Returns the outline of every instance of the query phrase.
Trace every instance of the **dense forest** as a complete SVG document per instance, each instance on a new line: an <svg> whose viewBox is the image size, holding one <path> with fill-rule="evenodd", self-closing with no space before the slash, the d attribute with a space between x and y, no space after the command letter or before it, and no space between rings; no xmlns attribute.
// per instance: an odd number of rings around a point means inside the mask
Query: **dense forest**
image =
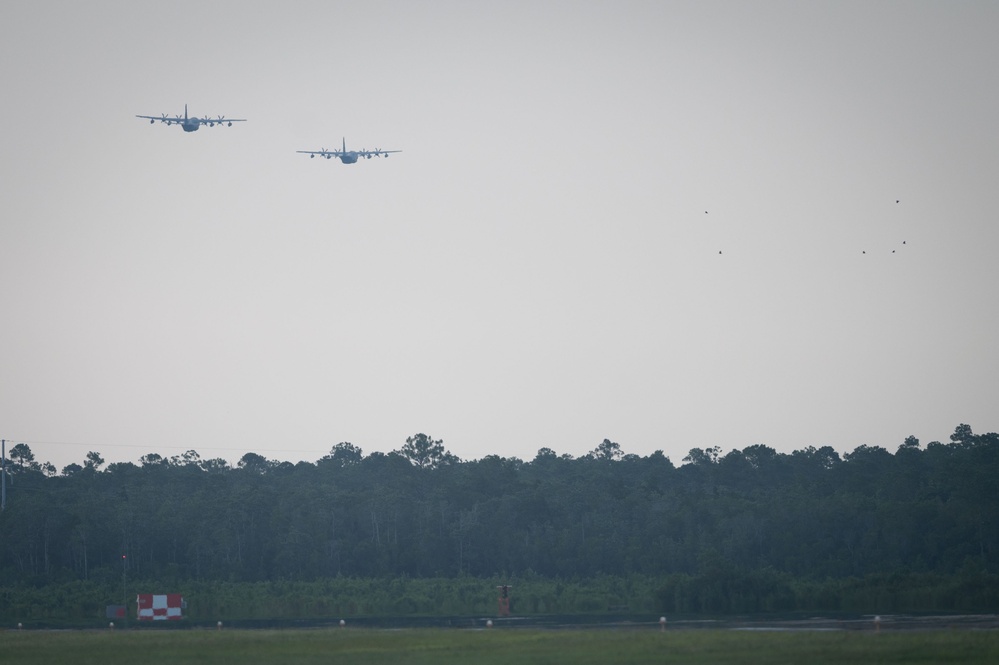
<svg viewBox="0 0 999 665"><path fill-rule="evenodd" d="M309 585L354 585L357 598L359 580L405 581L408 594L420 596L400 609L428 613L442 610L430 587L475 580L488 604L493 582L520 581L522 611L559 609L553 585L563 590L599 579L604 587L626 587L605 593L589 610L603 610L615 605L681 611L726 611L820 607L863 609L865 596L848 590L874 586L910 597L909 605L924 609L982 608L999 602L999 434L976 434L962 423L945 443L905 439L894 453L880 446L862 446L842 456L830 447L808 447L786 455L761 444L725 453L718 447L693 448L678 466L660 452L644 457L626 454L618 444L606 439L587 455L575 459L543 447L531 461L493 456L462 462L431 436L416 434L395 452L366 454L350 443L340 443L315 463L276 462L249 452L233 467L220 459L203 459L193 450L169 459L149 453L139 463L106 464L97 451L57 473L22 443L9 448L7 505L0 517L0 598L65 588L119 589L111 603L129 579L164 586L256 590L278 583L307 592Z"/></svg>

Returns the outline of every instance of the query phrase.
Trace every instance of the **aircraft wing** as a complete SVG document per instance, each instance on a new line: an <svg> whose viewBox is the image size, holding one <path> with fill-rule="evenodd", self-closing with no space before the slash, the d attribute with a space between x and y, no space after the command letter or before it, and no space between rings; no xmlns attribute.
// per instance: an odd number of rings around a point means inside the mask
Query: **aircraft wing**
<svg viewBox="0 0 999 665"><path fill-rule="evenodd" d="M363 157L368 158L372 156L379 157L377 156L387 155L391 153L396 153L403 152L400 150L383 150L377 149L375 150L362 150L356 151L358 155Z"/></svg>
<svg viewBox="0 0 999 665"><path fill-rule="evenodd" d="M308 151L302 150L296 151L299 153L308 154L312 157L318 156L327 158L328 159L335 157L337 157L341 154L340 151L334 150L326 150L325 149L318 151Z"/></svg>
<svg viewBox="0 0 999 665"><path fill-rule="evenodd" d="M200 124L217 125L235 122L243 122L248 121L245 119L228 118L221 116L216 118L204 117L194 117L186 118L178 115L172 116L164 115L158 116L136 115L137 118L146 119L172 124L181 124L194 121Z"/></svg>
<svg viewBox="0 0 999 665"><path fill-rule="evenodd" d="M206 117L196 119L202 124L206 124L213 125L217 124L221 125L226 123L239 122L245 122L246 119L227 118L223 116L219 116L216 118Z"/></svg>
<svg viewBox="0 0 999 665"><path fill-rule="evenodd" d="M144 119L148 119L152 121L157 121L169 123L182 123L184 120L184 118L177 116L165 116L167 115L156 116L136 115L135 117Z"/></svg>

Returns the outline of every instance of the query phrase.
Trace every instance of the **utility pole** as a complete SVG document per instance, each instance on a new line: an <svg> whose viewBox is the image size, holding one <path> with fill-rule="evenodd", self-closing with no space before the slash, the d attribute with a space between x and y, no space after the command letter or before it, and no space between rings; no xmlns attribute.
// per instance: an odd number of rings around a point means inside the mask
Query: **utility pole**
<svg viewBox="0 0 999 665"><path fill-rule="evenodd" d="M6 501L6 468L5 445L5 438L0 441L0 512L5 511Z"/></svg>
<svg viewBox="0 0 999 665"><path fill-rule="evenodd" d="M126 563L127 559L127 554L122 554L123 572L123 601L124 613L123 622L125 627L127 627L128 610L127 599L127 567Z"/></svg>

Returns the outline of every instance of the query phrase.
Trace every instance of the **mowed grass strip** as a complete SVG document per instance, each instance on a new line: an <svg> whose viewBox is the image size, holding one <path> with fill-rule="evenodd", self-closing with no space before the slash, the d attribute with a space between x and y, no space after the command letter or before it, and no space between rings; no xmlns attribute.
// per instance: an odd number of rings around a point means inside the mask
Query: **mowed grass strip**
<svg viewBox="0 0 999 665"><path fill-rule="evenodd" d="M872 631L817 632L748 632L724 630L689 630L660 632L657 628L576 630L491 629L487 630L431 629L379 630L340 628L309 630L226 630L0 631L0 663L19 665L137 665L231 664L248 665L463 665L608 664L778 664L953 663L999 664L999 631L916 631L876 633Z"/></svg>

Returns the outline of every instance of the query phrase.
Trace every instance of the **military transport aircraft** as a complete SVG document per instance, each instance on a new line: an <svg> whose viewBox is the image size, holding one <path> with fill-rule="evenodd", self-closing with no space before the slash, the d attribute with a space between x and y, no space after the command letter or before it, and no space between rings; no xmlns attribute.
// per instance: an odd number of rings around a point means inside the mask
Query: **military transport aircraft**
<svg viewBox="0 0 999 665"><path fill-rule="evenodd" d="M193 132L198 130L200 126L206 124L210 127L226 124L227 126L231 126L233 122L243 122L247 120L243 119L230 119L220 115L216 118L211 118L207 117L201 118L188 116L187 104L185 104L184 116L177 115L172 118L163 113L161 117L138 115L136 117L150 120L150 124L154 124L157 121L163 122L168 125L179 124L185 132Z"/></svg>
<svg viewBox="0 0 999 665"><path fill-rule="evenodd" d="M344 137L341 151L324 149L317 151L305 151L301 150L296 152L307 154L312 158L316 156L324 157L328 159L335 157L339 159L345 164L352 164L357 162L359 157L367 158L384 156L387 158L390 153L398 153L402 150L380 150L382 149L349 151L346 149Z"/></svg>

